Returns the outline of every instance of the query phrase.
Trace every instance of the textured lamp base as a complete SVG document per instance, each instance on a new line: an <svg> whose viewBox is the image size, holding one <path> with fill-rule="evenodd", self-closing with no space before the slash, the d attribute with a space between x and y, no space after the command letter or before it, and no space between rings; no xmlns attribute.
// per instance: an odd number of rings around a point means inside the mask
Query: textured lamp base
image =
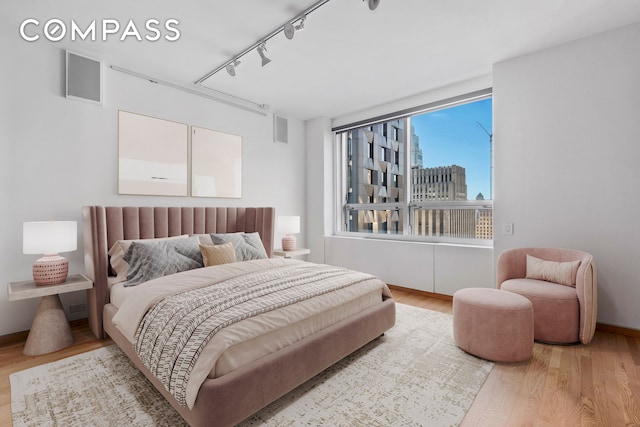
<svg viewBox="0 0 640 427"><path fill-rule="evenodd" d="M296 249L296 240L295 236L291 235L284 235L282 239L282 249L285 251L292 251Z"/></svg>
<svg viewBox="0 0 640 427"><path fill-rule="evenodd" d="M65 258L56 254L47 254L33 263L33 278L36 285L51 285L64 283L68 275L68 260Z"/></svg>

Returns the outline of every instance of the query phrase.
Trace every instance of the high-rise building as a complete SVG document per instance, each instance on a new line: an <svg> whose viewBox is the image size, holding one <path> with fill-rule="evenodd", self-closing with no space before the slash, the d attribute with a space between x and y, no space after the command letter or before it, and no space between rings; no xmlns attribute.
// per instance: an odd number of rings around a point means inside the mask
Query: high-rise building
<svg viewBox="0 0 640 427"><path fill-rule="evenodd" d="M467 200L466 172L464 167L453 165L451 166L442 166L430 168L413 167L411 171L412 175L412 201L418 202L425 201L446 201Z"/></svg>
<svg viewBox="0 0 640 427"><path fill-rule="evenodd" d="M423 155L422 150L419 144L419 136L415 133L415 129L413 125L411 127L411 132L410 136L411 142L411 163L410 161L411 168L416 167L423 168Z"/></svg>
<svg viewBox="0 0 640 427"><path fill-rule="evenodd" d="M456 165L427 168L412 167L412 201L416 202L433 201L460 201L467 200L466 171L464 167ZM447 209L419 208L414 210L414 235L441 236L463 238L474 238L476 234L476 219L474 210L466 209Z"/></svg>
<svg viewBox="0 0 640 427"><path fill-rule="evenodd" d="M478 209L476 215L476 226L475 239L492 239L493 237L492 209Z"/></svg>
<svg viewBox="0 0 640 427"><path fill-rule="evenodd" d="M403 144L406 120L395 120L349 131L348 136L348 180L347 203L373 203L400 202L405 200L404 187L405 144ZM349 231L384 233L396 233L402 229L402 217L397 211L389 210L354 210L347 213Z"/></svg>

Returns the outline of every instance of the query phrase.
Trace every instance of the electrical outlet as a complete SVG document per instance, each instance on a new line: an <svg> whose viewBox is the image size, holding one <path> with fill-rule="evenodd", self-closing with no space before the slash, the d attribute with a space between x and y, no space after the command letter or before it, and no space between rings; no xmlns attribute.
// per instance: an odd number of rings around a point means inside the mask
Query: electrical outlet
<svg viewBox="0 0 640 427"><path fill-rule="evenodd" d="M506 235L513 235L513 223L505 223L503 226L503 234Z"/></svg>
<svg viewBox="0 0 640 427"><path fill-rule="evenodd" d="M70 305L69 308L69 312L70 314L73 313L81 312L85 311L85 304L78 304L76 305Z"/></svg>

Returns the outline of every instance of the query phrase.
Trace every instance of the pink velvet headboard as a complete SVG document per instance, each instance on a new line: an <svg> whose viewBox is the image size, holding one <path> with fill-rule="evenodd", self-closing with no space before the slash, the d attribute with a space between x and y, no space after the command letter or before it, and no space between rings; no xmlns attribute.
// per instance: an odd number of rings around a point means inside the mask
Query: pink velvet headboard
<svg viewBox="0 0 640 427"><path fill-rule="evenodd" d="M273 207L252 207L248 208L232 207L118 207L86 206L82 208L85 274L94 282L94 288L88 291L88 308L90 328L98 338L104 338L103 323L103 306L109 302L108 275L108 250L118 240L144 239L148 238L167 237L185 234L223 233L242 232L258 232L261 238L268 256L272 257L274 233L275 211Z"/></svg>

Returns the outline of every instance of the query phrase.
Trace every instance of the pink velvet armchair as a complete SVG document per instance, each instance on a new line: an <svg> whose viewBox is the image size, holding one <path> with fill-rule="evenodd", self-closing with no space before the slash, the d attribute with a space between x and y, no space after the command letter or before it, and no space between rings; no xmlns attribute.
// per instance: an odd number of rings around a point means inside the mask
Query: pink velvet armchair
<svg viewBox="0 0 640 427"><path fill-rule="evenodd" d="M592 254L577 250L553 248L518 248L504 251L499 257L497 264L497 287L526 297L532 302L534 311L534 337L537 341L559 344L567 344L581 342L586 345L593 337L595 331L597 311L597 276ZM564 284L553 283L561 269L564 273Z"/></svg>

